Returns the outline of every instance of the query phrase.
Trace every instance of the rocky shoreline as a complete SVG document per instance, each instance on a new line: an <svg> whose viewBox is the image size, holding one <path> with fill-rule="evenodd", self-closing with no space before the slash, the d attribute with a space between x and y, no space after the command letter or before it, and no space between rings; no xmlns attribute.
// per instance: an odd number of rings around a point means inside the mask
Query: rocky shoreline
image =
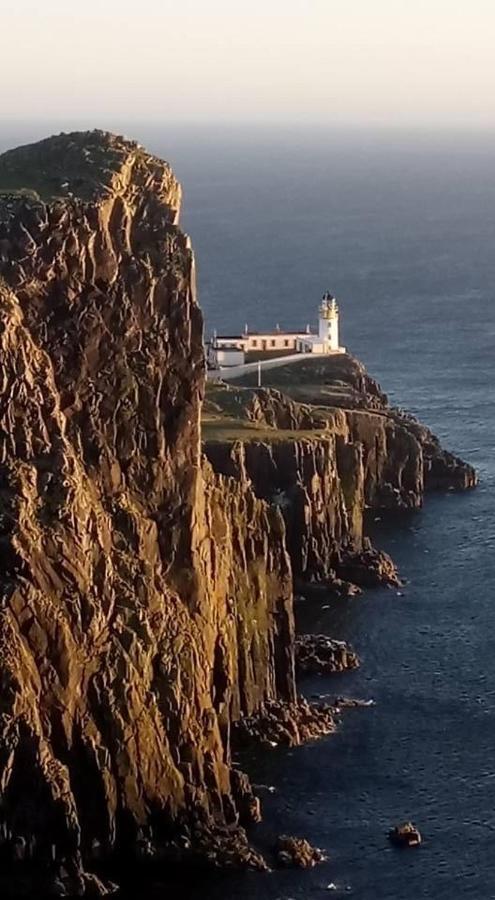
<svg viewBox="0 0 495 900"><path fill-rule="evenodd" d="M355 669L360 665L359 657L346 642L336 640L320 634L306 634L296 636L295 642L296 672L301 675L312 674L323 675Z"/></svg>
<svg viewBox="0 0 495 900"><path fill-rule="evenodd" d="M366 511L419 510L426 490L468 489L477 483L474 469L443 449L427 427L393 407L359 362L348 355L299 363L297 385L289 366L271 370L272 382L261 391L249 385L206 384L202 316L196 299L194 258L189 239L179 228L181 189L170 167L134 143L102 131L63 135L0 155L0 551L3 567L0 600L0 883L3 896L103 896L118 890L127 864L164 873L170 865L268 868L244 828L259 821L263 810L247 778L231 762L234 747L294 746L334 732L340 710L359 701L317 705L297 696L296 670L329 673L358 665L354 651L323 635L295 637L294 594L338 601L372 587L401 585L391 558L372 546L365 532ZM303 839L283 835L277 851L284 864L318 861Z"/></svg>

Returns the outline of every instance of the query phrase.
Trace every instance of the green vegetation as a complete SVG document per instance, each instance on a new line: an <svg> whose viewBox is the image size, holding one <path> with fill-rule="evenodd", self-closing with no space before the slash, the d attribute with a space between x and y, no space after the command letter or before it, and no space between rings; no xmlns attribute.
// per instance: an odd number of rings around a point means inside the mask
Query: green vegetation
<svg viewBox="0 0 495 900"><path fill-rule="evenodd" d="M328 437L328 432L324 430L310 430L270 428L265 424L261 425L251 422L221 417L216 419L202 418L202 434L204 442L224 442L231 443L237 441L247 442L251 441L274 442L290 440L313 439L317 438Z"/></svg>
<svg viewBox="0 0 495 900"><path fill-rule="evenodd" d="M377 408L386 403L386 399L369 377L361 363L348 354L336 354L325 357L303 356L301 360L262 370L262 387L278 389L292 400L299 403L319 407L346 408L350 409L369 408L369 391L374 392L377 400L373 407ZM258 374L256 370L233 380L229 380L229 385L250 388L257 386Z"/></svg>
<svg viewBox="0 0 495 900"><path fill-rule="evenodd" d="M73 194L84 200L90 200L110 187L112 179L132 149L139 155L138 145L101 131L92 131L54 136L42 141L8 151L0 156L0 195L24 196L45 201L57 199Z"/></svg>
<svg viewBox="0 0 495 900"><path fill-rule="evenodd" d="M390 416L390 411L386 399L368 376L361 364L347 354L325 358L303 359L294 365L288 364L264 370L262 391L257 386L257 373L248 373L235 381L221 382L208 382L202 416L203 437L205 441L259 441L270 442L306 438L310 439L326 437L343 426L338 409L353 409L356 424L361 416L367 416L371 410L377 416Z"/></svg>
<svg viewBox="0 0 495 900"><path fill-rule="evenodd" d="M323 357L301 356L301 359L261 371L264 386L285 387L296 384L311 384L339 386L348 389L352 386L357 386L364 371L360 363L348 354L336 354ZM234 382L246 385L248 380L251 387L256 381L258 372L254 371Z"/></svg>
<svg viewBox="0 0 495 900"><path fill-rule="evenodd" d="M223 416L229 417L235 419L249 419L247 407L253 396L253 391L240 387L228 385L223 382L219 381L217 382L207 382L205 400L203 408L203 418Z"/></svg>
<svg viewBox="0 0 495 900"><path fill-rule="evenodd" d="M260 422L253 420L253 405L256 400L257 392L249 388L235 386L221 382L208 382L202 413L202 430L203 440L209 442L258 441L270 442L305 438L312 439L329 434L324 428L298 428L290 429L271 426L264 420ZM323 410L323 414L328 414L330 410ZM320 423L323 416L319 416Z"/></svg>

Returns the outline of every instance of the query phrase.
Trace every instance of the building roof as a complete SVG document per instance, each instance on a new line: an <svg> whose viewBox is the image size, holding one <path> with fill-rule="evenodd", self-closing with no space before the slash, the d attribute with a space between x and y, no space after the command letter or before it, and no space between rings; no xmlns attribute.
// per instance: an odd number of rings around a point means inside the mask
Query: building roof
<svg viewBox="0 0 495 900"><path fill-rule="evenodd" d="M245 340L251 337L266 337L289 336L296 336L309 335L315 332L308 332L306 328L298 330L290 331L282 330L262 332L255 331L251 331L244 333L232 335L218 334L214 337L219 340Z"/></svg>
<svg viewBox="0 0 495 900"><path fill-rule="evenodd" d="M325 342L323 338L322 338L317 334L304 334L306 335L301 335L301 339L307 343L323 343Z"/></svg>

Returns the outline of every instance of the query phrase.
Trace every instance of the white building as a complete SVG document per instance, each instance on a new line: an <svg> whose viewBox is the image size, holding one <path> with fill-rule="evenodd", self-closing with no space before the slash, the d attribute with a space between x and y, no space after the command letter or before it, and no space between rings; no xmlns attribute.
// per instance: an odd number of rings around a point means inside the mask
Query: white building
<svg viewBox="0 0 495 900"><path fill-rule="evenodd" d="M278 325L274 332L250 332L246 324L244 334L230 335L219 335L215 333L212 339L207 345L207 356L208 366L213 369L218 369L237 366L254 359L258 360L269 359L297 354L314 354L346 353L345 348L339 345L339 309L336 299L330 294L326 292L319 307L318 332L313 332L308 324L305 330L294 332L281 330Z"/></svg>

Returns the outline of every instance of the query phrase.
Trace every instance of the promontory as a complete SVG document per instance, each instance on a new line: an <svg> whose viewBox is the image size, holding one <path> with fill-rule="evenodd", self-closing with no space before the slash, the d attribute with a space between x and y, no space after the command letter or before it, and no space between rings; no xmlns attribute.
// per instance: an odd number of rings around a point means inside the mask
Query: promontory
<svg viewBox="0 0 495 900"><path fill-rule="evenodd" d="M231 864L264 866L240 826L259 818L260 810L247 778L231 765L232 736L239 722L285 707L297 743L298 716L312 717L310 706L298 701L295 678L294 586L322 585L335 594L398 578L390 559L373 548L364 533L364 510L416 509L427 489L467 488L475 484L474 470L442 449L426 427L389 406L384 394L353 357L301 363L296 388L287 369L274 370L268 387L210 383L206 397L202 315L197 303L193 251L178 223L182 191L169 166L129 140L97 131L60 135L0 156L0 884L5 895L35 884L37 893L96 895L114 889L101 868L111 862L117 883L120 858L170 859L171 850Z"/></svg>

